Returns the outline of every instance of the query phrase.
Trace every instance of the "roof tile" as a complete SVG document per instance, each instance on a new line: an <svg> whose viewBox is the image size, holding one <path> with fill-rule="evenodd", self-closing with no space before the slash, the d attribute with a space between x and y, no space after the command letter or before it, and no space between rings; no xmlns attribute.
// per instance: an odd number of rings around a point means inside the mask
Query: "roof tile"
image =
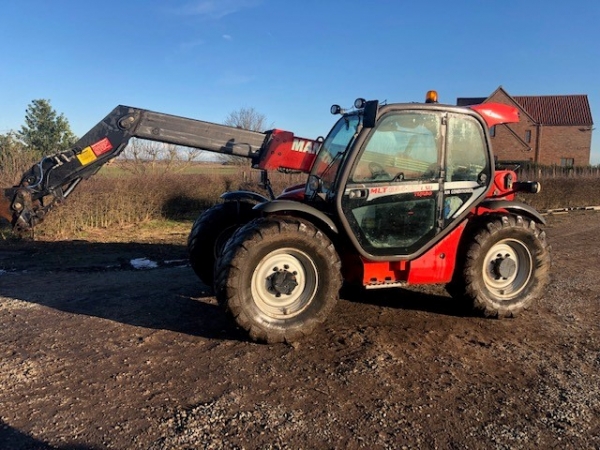
<svg viewBox="0 0 600 450"><path fill-rule="evenodd" d="M522 106L524 110L538 122L543 125L584 126L593 126L593 121L587 95L548 95L546 96L512 96L514 100Z"/></svg>

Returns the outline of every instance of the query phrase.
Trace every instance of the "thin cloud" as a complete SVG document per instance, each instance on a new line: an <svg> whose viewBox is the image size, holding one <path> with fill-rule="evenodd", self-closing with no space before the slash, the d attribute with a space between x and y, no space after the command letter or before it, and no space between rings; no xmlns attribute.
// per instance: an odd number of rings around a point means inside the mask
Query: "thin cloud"
<svg viewBox="0 0 600 450"><path fill-rule="evenodd" d="M216 20L243 10L255 7L261 4L263 0L197 0L192 2L187 3L177 10L177 13L189 16L198 16Z"/></svg>

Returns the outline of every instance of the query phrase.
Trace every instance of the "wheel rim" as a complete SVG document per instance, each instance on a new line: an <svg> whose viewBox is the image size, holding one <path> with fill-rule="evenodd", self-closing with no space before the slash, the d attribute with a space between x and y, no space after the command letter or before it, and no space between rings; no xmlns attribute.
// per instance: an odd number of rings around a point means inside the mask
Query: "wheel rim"
<svg viewBox="0 0 600 450"><path fill-rule="evenodd" d="M498 297L504 300L508 300L517 296L525 289L532 277L533 271L533 257L530 251L526 245L520 241L512 239L505 239L495 244L487 253L484 262L483 279L486 287Z"/></svg>
<svg viewBox="0 0 600 450"><path fill-rule="evenodd" d="M291 248L283 248L272 252L266 255L255 268L251 282L251 289L254 301L261 312L274 319L289 319L303 312L310 304L316 292L318 284L318 275L316 267L311 258L305 253L299 250Z"/></svg>

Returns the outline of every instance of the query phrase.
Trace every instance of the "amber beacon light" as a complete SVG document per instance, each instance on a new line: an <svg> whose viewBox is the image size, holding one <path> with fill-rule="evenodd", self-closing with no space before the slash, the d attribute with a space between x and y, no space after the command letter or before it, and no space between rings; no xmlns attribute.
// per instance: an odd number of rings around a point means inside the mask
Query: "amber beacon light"
<svg viewBox="0 0 600 450"><path fill-rule="evenodd" d="M433 90L431 90L426 93L426 97L425 102L428 103L437 103L438 101L438 95L437 91Z"/></svg>

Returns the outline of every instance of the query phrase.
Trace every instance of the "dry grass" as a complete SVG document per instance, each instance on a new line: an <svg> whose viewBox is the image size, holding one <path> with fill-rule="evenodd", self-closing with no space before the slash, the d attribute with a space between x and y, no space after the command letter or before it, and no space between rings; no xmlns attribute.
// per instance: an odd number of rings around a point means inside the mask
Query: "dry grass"
<svg viewBox="0 0 600 450"><path fill-rule="evenodd" d="M211 169L206 167L196 173L163 173L133 174L109 172L105 174L100 173L94 177L82 183L61 207L57 207L36 230L37 236L51 239L80 237L98 229L122 229L153 221L192 221L204 210L218 202L221 194L227 191L239 189L253 190L266 195L265 191L258 186L259 172L245 168L234 170L221 171L217 165ZM307 175L294 175L275 173L270 177L276 194L289 185L304 181Z"/></svg>

